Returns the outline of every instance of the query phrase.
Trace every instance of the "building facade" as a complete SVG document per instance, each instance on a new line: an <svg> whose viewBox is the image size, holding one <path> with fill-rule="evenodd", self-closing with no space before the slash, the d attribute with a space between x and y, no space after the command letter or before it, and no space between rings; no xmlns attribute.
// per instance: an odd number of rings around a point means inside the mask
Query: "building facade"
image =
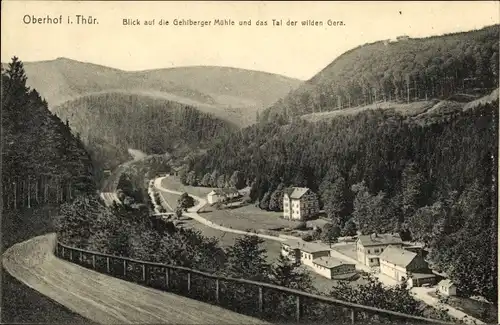
<svg viewBox="0 0 500 325"><path fill-rule="evenodd" d="M353 277L356 273L355 264L345 262L339 259L329 256L323 256L325 257L320 257L313 260L313 267L315 272L329 279L335 279Z"/></svg>
<svg viewBox="0 0 500 325"><path fill-rule="evenodd" d="M457 290L456 286L452 281L448 279L444 279L438 283L438 288L437 288L439 293L444 295L447 296L456 296L457 292Z"/></svg>
<svg viewBox="0 0 500 325"><path fill-rule="evenodd" d="M296 220L305 220L318 214L319 212L319 204L317 195L308 188L293 187L285 190L283 198L283 215L285 219Z"/></svg>
<svg viewBox="0 0 500 325"><path fill-rule="evenodd" d="M222 201L234 199L240 196L239 192L234 188L223 188L221 189L215 189L211 191L211 192L207 194L207 200L209 204L214 204Z"/></svg>
<svg viewBox="0 0 500 325"><path fill-rule="evenodd" d="M429 268L428 264L424 259L422 255L402 248L391 245L384 249L383 253L379 255L380 265L380 273L385 275L399 282L406 280L410 282L410 286L420 286L425 283L434 284L435 282L435 276Z"/></svg>
<svg viewBox="0 0 500 325"><path fill-rule="evenodd" d="M356 243L356 248L357 260L366 266L375 267L380 265L379 259L379 255L384 251L384 249L390 245L401 248L403 244L402 240L398 234L377 234L375 233L370 235L362 235L358 236Z"/></svg>
<svg viewBox="0 0 500 325"><path fill-rule="evenodd" d="M288 257L290 260L312 267L314 266L313 261L318 258L328 256L330 256L330 249L325 245L314 243L307 242L300 240L287 240L281 243L281 251L282 255Z"/></svg>

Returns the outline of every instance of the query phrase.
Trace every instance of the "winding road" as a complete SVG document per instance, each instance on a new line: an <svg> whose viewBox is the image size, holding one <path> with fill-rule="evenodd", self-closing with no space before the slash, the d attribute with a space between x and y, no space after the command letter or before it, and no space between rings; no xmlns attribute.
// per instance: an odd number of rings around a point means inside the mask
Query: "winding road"
<svg viewBox="0 0 500 325"><path fill-rule="evenodd" d="M139 285L108 276L60 259L53 255L55 239L55 234L46 234L14 245L5 252L2 260L4 269L21 282L71 310L93 321L103 324L132 324L142 323L157 324L161 323L175 324L267 324L266 322L215 306L184 297Z"/></svg>
<svg viewBox="0 0 500 325"><path fill-rule="evenodd" d="M249 232L230 228L224 227L202 217L197 212L207 203L205 199L199 197L192 194L188 194L192 197L198 202L194 207L189 208L187 212L184 215L212 228L227 232L244 235L254 235L261 238L281 242L285 241L288 239L279 237L256 233ZM159 177L154 180L154 186L157 190L174 194L178 195L182 195L182 192L171 190L162 186L162 181L169 175L164 177Z"/></svg>
<svg viewBox="0 0 500 325"><path fill-rule="evenodd" d="M461 319L468 324L483 324L485 323L451 306L441 303L435 298L427 294L434 288L413 287L411 290L412 295L417 299L433 307L442 307L447 310L449 315L456 318ZM206 200L190 193L189 194L198 202L195 206L189 209L185 215L195 220L212 228L231 233L247 235L255 235L262 238L281 242L286 241L286 237L279 237L253 233L221 226L212 222L211 221L200 216L197 212L207 203ZM360 269L370 272L372 270L358 261L338 252L335 250L331 250L332 256L345 260L355 264ZM154 179L154 186L156 190L170 193L178 195L182 195L182 192L175 191L162 186L162 182L168 175L166 177L162 177ZM393 279L376 274L377 278L386 285L391 286L396 284ZM166 203L165 199L161 200Z"/></svg>

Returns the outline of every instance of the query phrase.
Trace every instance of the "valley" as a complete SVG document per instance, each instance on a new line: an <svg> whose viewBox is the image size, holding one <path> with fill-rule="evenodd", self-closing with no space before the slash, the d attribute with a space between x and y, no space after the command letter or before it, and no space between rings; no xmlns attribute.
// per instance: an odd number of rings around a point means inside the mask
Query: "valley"
<svg viewBox="0 0 500 325"><path fill-rule="evenodd" d="M197 324L243 322L257 323L361 321L451 323L481 324L497 322L498 184L498 48L499 24L472 31L418 38L404 36L361 45L343 53L306 81L259 71L213 66L174 67L132 72L64 58L24 63L16 57L2 68L2 177L3 227L9 230L2 258L3 270L11 275L2 282L16 299L4 306L9 321L28 321L39 316L48 321L107 322L179 322L185 320ZM35 308L56 309L60 317L27 308L31 298ZM23 305L19 314L14 310L17 303Z"/></svg>

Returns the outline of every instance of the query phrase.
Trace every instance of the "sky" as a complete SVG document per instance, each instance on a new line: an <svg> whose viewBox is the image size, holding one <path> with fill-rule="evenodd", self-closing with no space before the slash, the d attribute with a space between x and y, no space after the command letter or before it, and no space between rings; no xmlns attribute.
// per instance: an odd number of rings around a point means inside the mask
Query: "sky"
<svg viewBox="0 0 500 325"><path fill-rule="evenodd" d="M498 1L394 2L170 2L66 1L2 1L1 20L1 61L6 62L15 55L25 62L32 61L50 60L60 57L99 64L124 70L140 70L199 65L227 66L275 73L304 80L310 78L344 52L363 44L404 35L420 37L471 30L500 23L500 5ZM25 23L29 17L48 17L63 17L63 24L37 24ZM172 26L173 19L186 19L211 21L212 26ZM76 15L93 16L99 24L76 24ZM230 19L235 22L235 26L213 26L214 19ZM323 21L323 26L301 26L301 21L309 19ZM123 25L123 19L139 19L141 26ZM328 19L343 22L343 26L327 26ZM252 20L252 26L239 26L237 22ZM282 20L283 26L273 26L271 19ZM171 21L169 26L159 26L160 19ZM144 20L154 20L155 26L144 26ZM298 21L297 26L286 26L287 20ZM258 20L267 22L268 26L256 26ZM67 23L68 15L75 21L72 25Z"/></svg>

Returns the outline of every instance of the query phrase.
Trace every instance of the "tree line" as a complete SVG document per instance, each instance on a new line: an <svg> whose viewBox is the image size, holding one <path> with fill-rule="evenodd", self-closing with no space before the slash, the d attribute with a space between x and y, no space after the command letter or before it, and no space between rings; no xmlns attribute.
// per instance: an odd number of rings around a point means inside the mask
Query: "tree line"
<svg viewBox="0 0 500 325"><path fill-rule="evenodd" d="M499 41L499 24L474 31L419 39L408 39L395 42L381 41L360 46L343 54L301 87L260 114L259 120L288 122L293 116L341 109L372 104L383 101L408 102L438 98L447 98L455 94L466 93L485 93L498 86L499 59L498 55Z"/></svg>
<svg viewBox="0 0 500 325"><path fill-rule="evenodd" d="M22 61L14 56L6 69L2 69L1 75L2 81L2 168L3 210L9 210L34 206L47 203L57 203L70 200L78 195L92 192L95 188L94 167L90 157L79 138L73 135L68 123L64 123L58 116L49 112L47 102L41 97L37 91L26 86L27 79Z"/></svg>
<svg viewBox="0 0 500 325"><path fill-rule="evenodd" d="M352 222L362 233L381 232L399 232L405 238L425 242L431 251L430 258L435 267L447 272L464 293L482 295L493 301L497 300L496 286L497 218L497 140L498 100L466 111L456 111L447 116L427 116L425 123L385 110L367 111L354 116L343 116L316 124L299 120L287 125L276 123L255 125L229 137L221 139L204 154L187 161L186 172L196 179L204 179L207 174L224 174L226 180L236 171L244 176L244 183L251 185L250 198L263 209L280 211L284 186L306 186L318 194L321 206L334 224L352 231ZM482 249L477 246L482 240Z"/></svg>

